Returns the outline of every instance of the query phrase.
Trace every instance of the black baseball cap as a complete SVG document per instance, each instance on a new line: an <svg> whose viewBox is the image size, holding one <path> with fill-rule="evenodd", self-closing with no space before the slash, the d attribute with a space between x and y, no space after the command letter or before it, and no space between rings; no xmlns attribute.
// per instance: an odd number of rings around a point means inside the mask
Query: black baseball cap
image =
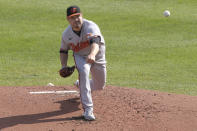
<svg viewBox="0 0 197 131"><path fill-rule="evenodd" d="M81 13L80 8L77 6L71 6L67 8L67 17L68 17L76 15L80 15Z"/></svg>

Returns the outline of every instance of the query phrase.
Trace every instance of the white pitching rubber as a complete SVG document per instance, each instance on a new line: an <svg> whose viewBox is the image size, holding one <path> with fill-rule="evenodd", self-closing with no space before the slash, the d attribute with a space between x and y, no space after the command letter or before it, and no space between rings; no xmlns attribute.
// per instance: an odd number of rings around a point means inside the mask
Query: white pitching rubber
<svg viewBox="0 0 197 131"><path fill-rule="evenodd" d="M44 91L32 92L28 92L31 94L67 94L78 93L78 92L74 90L72 91Z"/></svg>

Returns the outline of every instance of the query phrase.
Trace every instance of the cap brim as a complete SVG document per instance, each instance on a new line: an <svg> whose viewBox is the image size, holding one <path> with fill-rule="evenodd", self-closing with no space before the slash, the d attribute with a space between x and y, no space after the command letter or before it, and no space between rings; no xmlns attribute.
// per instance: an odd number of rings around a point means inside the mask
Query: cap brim
<svg viewBox="0 0 197 131"><path fill-rule="evenodd" d="M68 16L68 17L77 16L75 15L80 15L82 13L76 13Z"/></svg>

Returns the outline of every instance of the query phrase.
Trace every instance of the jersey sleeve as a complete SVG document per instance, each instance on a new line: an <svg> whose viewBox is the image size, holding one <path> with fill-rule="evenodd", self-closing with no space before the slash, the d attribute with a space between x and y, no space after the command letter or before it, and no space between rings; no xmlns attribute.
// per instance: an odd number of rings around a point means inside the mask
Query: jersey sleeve
<svg viewBox="0 0 197 131"><path fill-rule="evenodd" d="M102 35L98 26L99 25L94 24L96 23L93 23L89 24L89 25L87 29L87 34L90 34L90 36L99 36L101 40L102 43L104 43L104 39Z"/></svg>
<svg viewBox="0 0 197 131"><path fill-rule="evenodd" d="M63 50L68 51L69 50L68 43L66 41L65 33L62 34L61 44L60 48Z"/></svg>
<svg viewBox="0 0 197 131"><path fill-rule="evenodd" d="M100 36L101 35L99 27L95 24L90 24L88 28L87 33L92 34L94 37L95 35Z"/></svg>

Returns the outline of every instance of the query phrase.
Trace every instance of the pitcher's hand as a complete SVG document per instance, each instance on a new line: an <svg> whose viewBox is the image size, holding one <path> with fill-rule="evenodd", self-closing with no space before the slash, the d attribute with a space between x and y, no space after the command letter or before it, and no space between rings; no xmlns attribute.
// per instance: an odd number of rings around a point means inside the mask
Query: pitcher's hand
<svg viewBox="0 0 197 131"><path fill-rule="evenodd" d="M93 63L95 62L95 55L89 54L86 59L87 62L92 64Z"/></svg>

